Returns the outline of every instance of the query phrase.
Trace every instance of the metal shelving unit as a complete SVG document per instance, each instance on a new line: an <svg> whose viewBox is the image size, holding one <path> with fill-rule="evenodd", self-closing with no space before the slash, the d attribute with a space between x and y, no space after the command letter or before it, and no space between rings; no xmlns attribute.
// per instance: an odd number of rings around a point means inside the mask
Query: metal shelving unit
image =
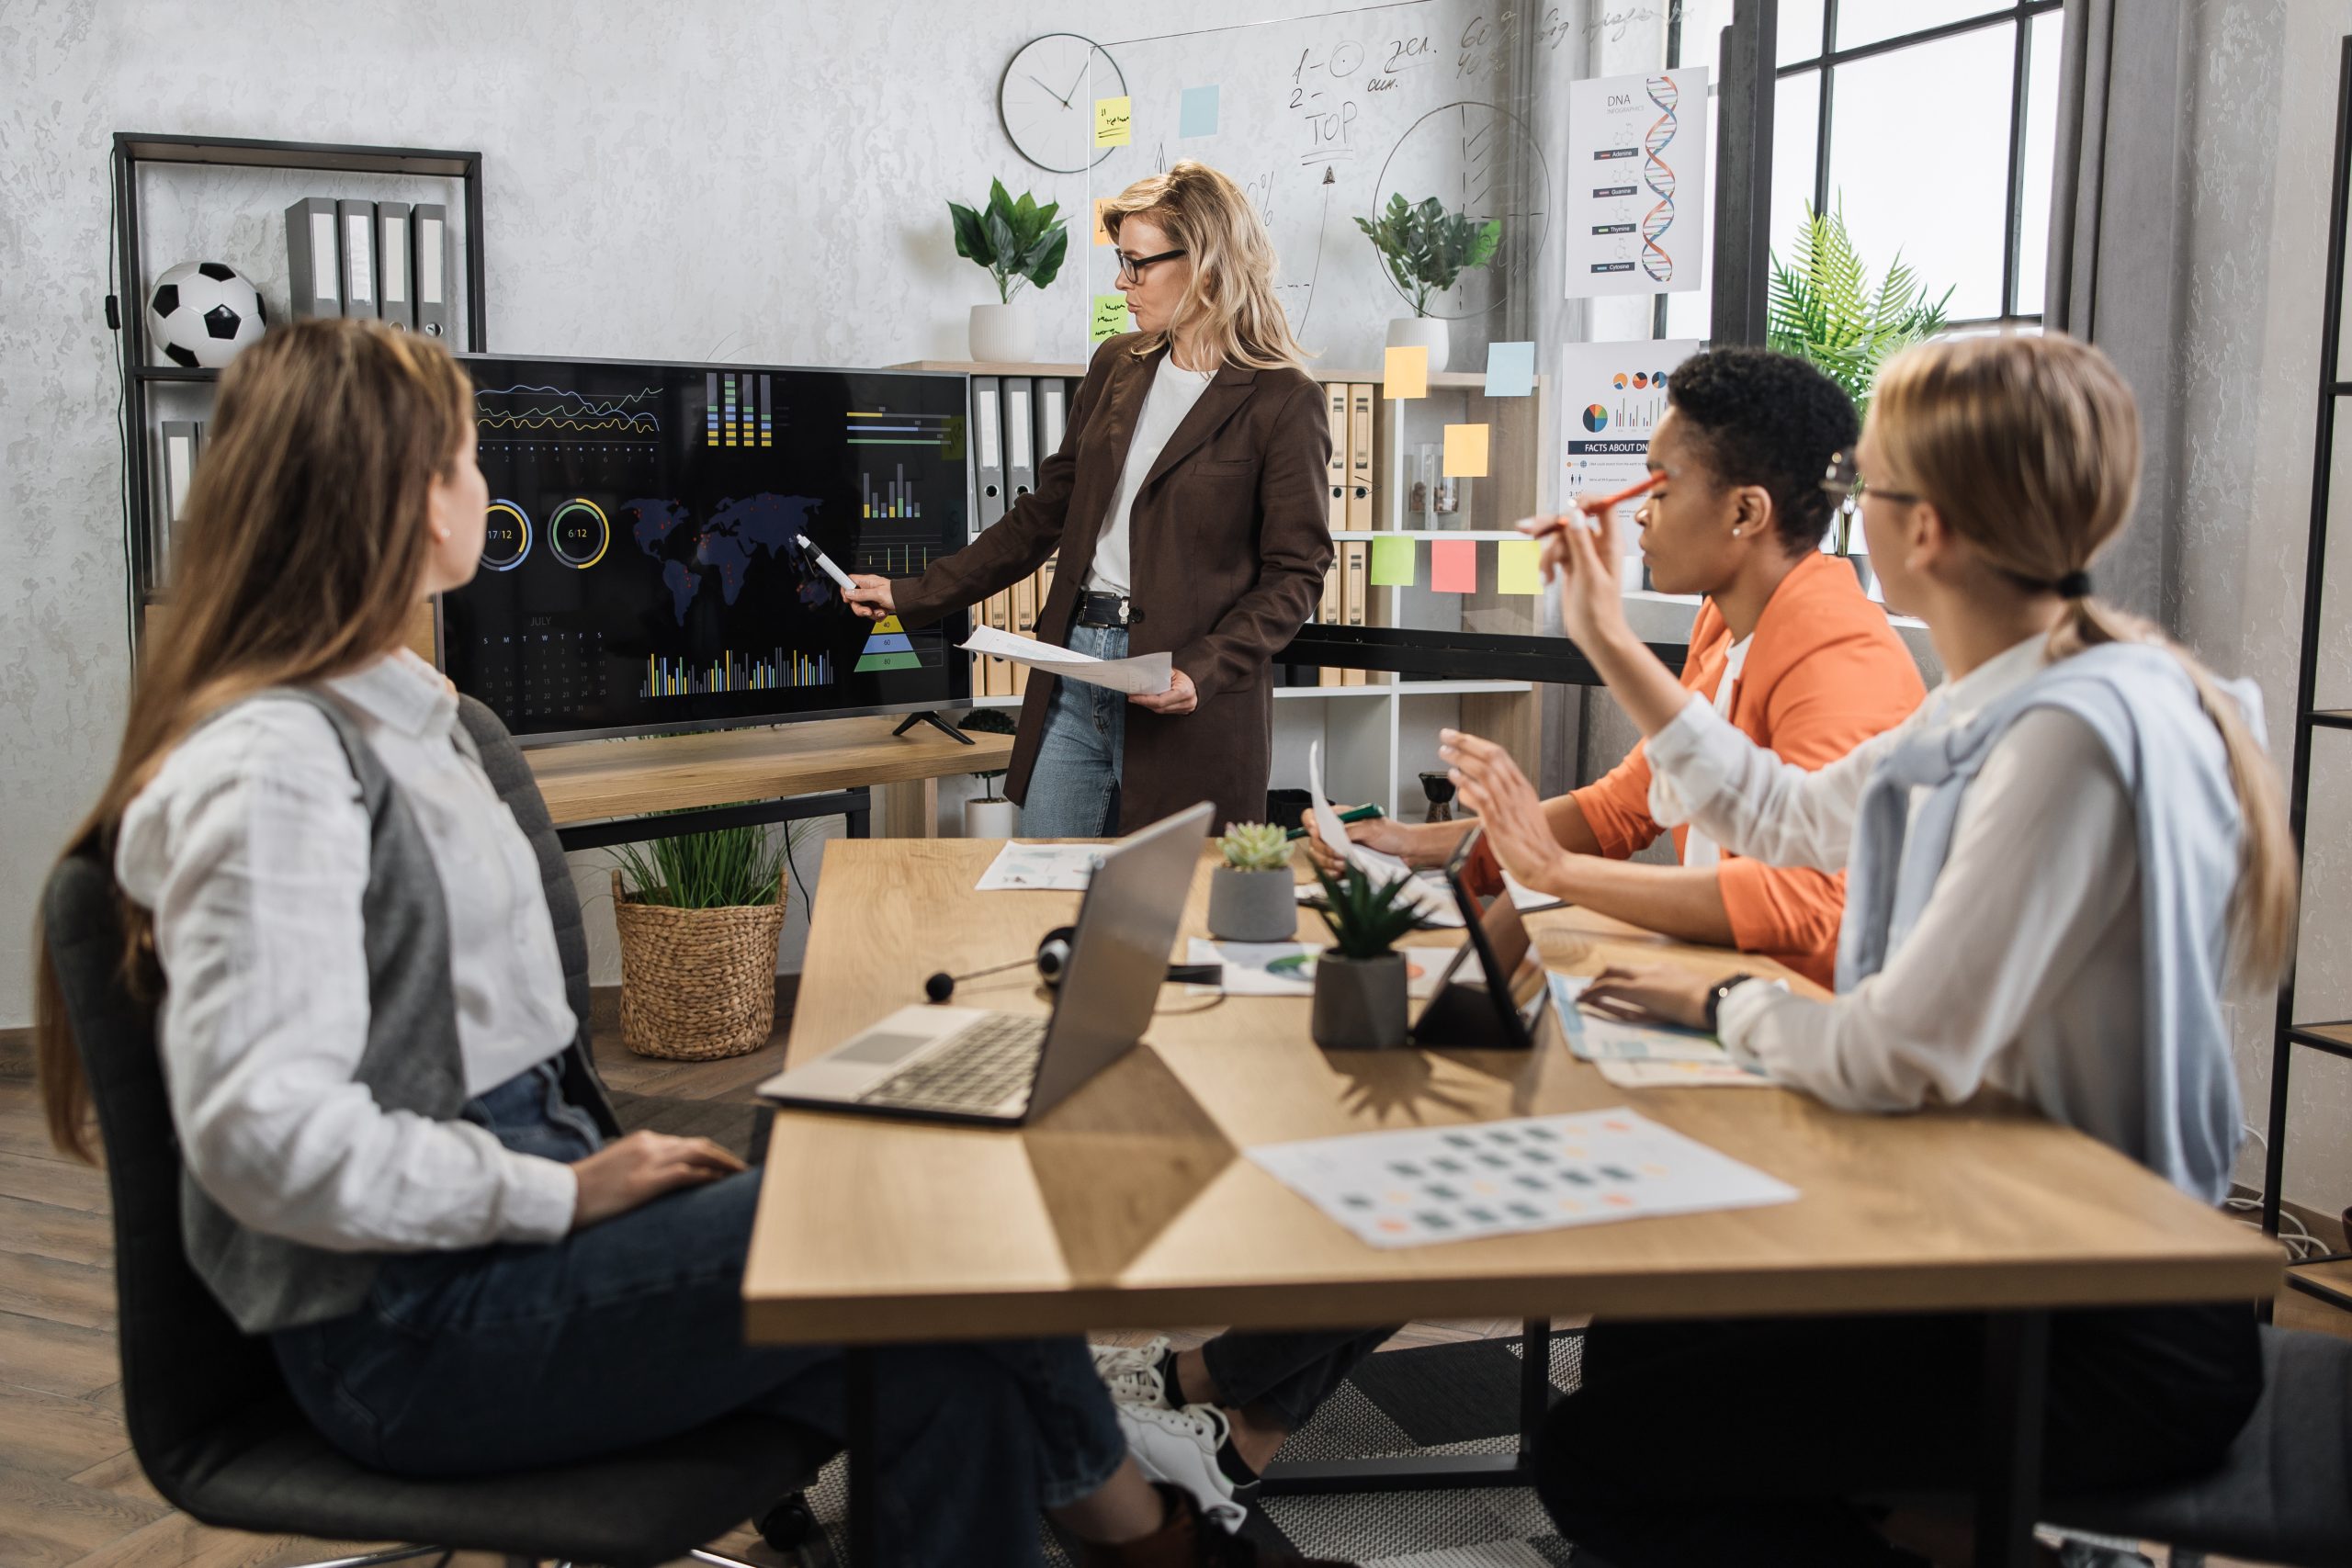
<svg viewBox="0 0 2352 1568"><path fill-rule="evenodd" d="M134 651L141 644L143 612L157 588L153 530L157 502L152 447L151 388L170 383L208 384L218 380L218 371L150 365L144 303L148 279L141 264L139 173L143 165L209 165L455 179L461 182L464 211L465 353L487 351L482 155L477 152L303 143L239 139L118 132L113 139L111 157L120 314L118 334L126 401L126 555L130 579L130 636Z"/></svg>
<svg viewBox="0 0 2352 1568"><path fill-rule="evenodd" d="M2320 709L2315 690L2324 619L2324 609L2332 477L2340 412L2352 391L2340 362L2340 336L2344 323L2347 197L2352 191L2352 37L2346 37L2342 49L2324 291L2312 506L2303 587L2304 596L2290 791L2290 826L2299 846L2302 844L2310 803L2313 739L2322 731L2352 729L2352 711ZM2282 1198L2291 1066L2299 1047L2352 1060L2352 1021L2300 1021L2295 976L2291 972L2279 989L2272 1061L2262 1221L2265 1232L2277 1235ZM2288 1269L2290 1286L2341 1308L2352 1310L2352 1275L2343 1266L2352 1254L2334 1254Z"/></svg>

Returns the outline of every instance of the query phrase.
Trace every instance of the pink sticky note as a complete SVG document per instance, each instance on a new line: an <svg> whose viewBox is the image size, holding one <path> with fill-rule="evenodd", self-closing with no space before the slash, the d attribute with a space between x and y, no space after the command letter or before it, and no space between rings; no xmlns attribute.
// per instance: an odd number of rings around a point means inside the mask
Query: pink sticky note
<svg viewBox="0 0 2352 1568"><path fill-rule="evenodd" d="M1431 591L1441 592L1470 593L1476 590L1476 541L1468 539L1438 539L1431 540Z"/></svg>

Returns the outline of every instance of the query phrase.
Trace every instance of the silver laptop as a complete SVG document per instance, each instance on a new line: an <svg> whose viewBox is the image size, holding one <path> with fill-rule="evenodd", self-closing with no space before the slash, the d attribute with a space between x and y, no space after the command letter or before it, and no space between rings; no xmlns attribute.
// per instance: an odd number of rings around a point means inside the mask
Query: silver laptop
<svg viewBox="0 0 2352 1568"><path fill-rule="evenodd" d="M1017 1126L1047 1111L1138 1043L1153 1013L1214 809L1205 801L1144 829L1109 848L1082 897L1067 966L1048 1017L927 1005L902 1007L820 1058L776 1076L759 1086L761 1096L786 1105L900 1117Z"/></svg>

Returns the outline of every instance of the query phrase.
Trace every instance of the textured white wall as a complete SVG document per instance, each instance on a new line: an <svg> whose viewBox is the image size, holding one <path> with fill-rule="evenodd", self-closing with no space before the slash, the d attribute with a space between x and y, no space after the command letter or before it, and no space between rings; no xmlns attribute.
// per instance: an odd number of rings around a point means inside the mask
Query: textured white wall
<svg viewBox="0 0 2352 1568"><path fill-rule="evenodd" d="M1006 60L1029 37L1065 28L1113 41L1354 8L1317 0L997 0L955 5L940 0L406 0L392 6L248 0L233 6L144 0L9 0L0 10L0 254L7 264L0 331L0 504L11 558L0 592L0 1028L27 1021L30 911L40 874L99 782L119 735L126 670L112 337L105 330L109 136L119 130L478 149L485 152L491 347L509 353L855 365L964 355L966 311L993 290L949 244L942 202L980 196L993 175L1085 211L1086 176L1050 176L1019 161L999 127L993 95ZM275 215L294 194L379 194L369 180L203 174L151 178L164 215L148 256L158 266L198 250L249 267L282 304L283 243ZM1082 358L1083 267L1073 267L1040 299L1041 356ZM1410 12L1334 17L1330 38L1420 17L1450 36L1471 0L1431 0ZM1380 321L1313 323L1333 363L1362 363Z"/></svg>
<svg viewBox="0 0 2352 1568"><path fill-rule="evenodd" d="M2176 369L2182 509L2168 621L2219 670L2257 679L2267 702L2270 746L2283 771L2290 757L2312 487L2330 169L2343 38L2352 31L2352 5L2343 0L2205 0L2190 8L2192 85L2188 254L2182 258L2183 317ZM2352 885L2352 746L2343 735L2320 735L2309 818L2298 1010L2305 1020L2352 1015L2352 949L2342 917ZM2352 1202L2352 1072L2340 1061L2300 1051L2294 1063L2286 1196L2332 1213ZM2352 535L2339 524L2318 679L2323 705L2352 704ZM2241 1081L2256 1127L2267 1118L2274 1004L2266 995L2234 1009ZM2352 443L2340 432L2333 495L2336 517L2352 516ZM2240 1176L2259 1181L2260 1152L2249 1145Z"/></svg>

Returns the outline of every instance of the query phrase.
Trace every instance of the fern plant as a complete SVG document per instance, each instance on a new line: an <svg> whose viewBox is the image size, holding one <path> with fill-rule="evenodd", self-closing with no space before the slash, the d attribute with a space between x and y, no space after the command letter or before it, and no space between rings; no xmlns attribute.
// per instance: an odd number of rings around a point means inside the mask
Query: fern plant
<svg viewBox="0 0 2352 1568"><path fill-rule="evenodd" d="M1896 255L1874 288L1848 230L1840 208L1826 216L1808 208L1788 264L1773 253L1768 317L1768 347L1807 359L1846 390L1860 412L1866 412L1871 389L1882 366L1897 352L1941 330L1952 289L1930 302L1926 283Z"/></svg>
<svg viewBox="0 0 2352 1568"><path fill-rule="evenodd" d="M1449 213L1435 197L1413 206L1400 194L1393 194L1387 209L1374 220L1359 217L1353 220L1379 252L1398 288L1412 298L1417 317L1427 317L1430 296L1452 288L1463 270L1488 265L1499 243L1501 222L1498 218L1480 223L1462 213Z"/></svg>
<svg viewBox="0 0 2352 1568"><path fill-rule="evenodd" d="M1318 911L1333 935L1335 953L1349 960L1371 960L1389 954L1396 941L1413 929L1419 919L1405 877L1376 883L1359 867L1350 863L1336 879L1318 863L1314 868L1325 894L1326 907Z"/></svg>

